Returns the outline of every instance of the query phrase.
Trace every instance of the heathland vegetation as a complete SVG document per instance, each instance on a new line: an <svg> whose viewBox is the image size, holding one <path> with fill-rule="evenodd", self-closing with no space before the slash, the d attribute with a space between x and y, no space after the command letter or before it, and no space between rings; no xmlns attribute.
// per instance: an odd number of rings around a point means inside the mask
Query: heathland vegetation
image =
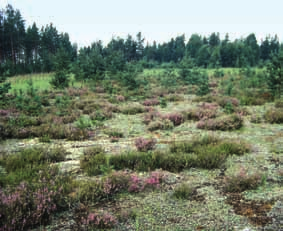
<svg viewBox="0 0 283 231"><path fill-rule="evenodd" d="M277 37L267 37L259 45L254 34L230 42L228 35L222 41L217 33L213 33L207 38L194 33L186 43L185 36L179 36L166 43L145 45L143 35L139 32L136 37L114 38L104 47L101 41L79 49L71 44L67 33L59 33L52 23L39 30L35 23L26 29L20 12L10 5L0 12L0 215L0 230L186 230L282 230L283 208L283 143L283 102L282 98L283 72L283 49Z"/></svg>

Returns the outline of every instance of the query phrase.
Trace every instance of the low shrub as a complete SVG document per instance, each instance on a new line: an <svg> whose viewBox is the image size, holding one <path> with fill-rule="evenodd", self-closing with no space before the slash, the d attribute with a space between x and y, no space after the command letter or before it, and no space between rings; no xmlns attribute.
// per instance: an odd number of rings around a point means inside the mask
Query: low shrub
<svg viewBox="0 0 283 231"><path fill-rule="evenodd" d="M92 176L99 175L104 173L104 167L107 166L107 158L105 153L103 152L99 153L95 153L87 152L80 161L80 166L82 170L88 174L86 175Z"/></svg>
<svg viewBox="0 0 283 231"><path fill-rule="evenodd" d="M123 138L124 136L125 135L121 132L120 131L111 129L112 130L107 130L103 132L106 134L111 138L115 137L116 138Z"/></svg>
<svg viewBox="0 0 283 231"><path fill-rule="evenodd" d="M134 115L139 113L143 113L145 112L145 108L143 106L139 105L128 105L130 106L125 106L120 108L121 113L129 115Z"/></svg>
<svg viewBox="0 0 283 231"><path fill-rule="evenodd" d="M196 167L208 169L218 168L222 166L228 155L243 155L251 150L250 146L244 142L236 140L222 140L212 135L205 135L200 138L195 138L190 142L175 142L170 146L170 150L172 153L176 153L179 155L191 154L189 155L195 154L191 157L189 165Z"/></svg>
<svg viewBox="0 0 283 231"><path fill-rule="evenodd" d="M75 121L74 125L78 128L82 130L88 128L89 128L93 126L93 124L89 116L84 116L86 115L82 116L76 121Z"/></svg>
<svg viewBox="0 0 283 231"><path fill-rule="evenodd" d="M55 166L45 166L43 169L42 165L40 169L36 172L30 182L22 182L24 177L21 178L21 184L15 187L18 183L18 181L11 181L10 187L0 188L0 230L26 230L33 229L37 226L41 225L45 225L51 221L52 213L61 211L66 209L69 202L68 201L67 196L70 192L71 186L71 178L59 173L59 168ZM12 172L7 172L7 179L11 173ZM29 169L26 165L25 171L29 171Z"/></svg>
<svg viewBox="0 0 283 231"><path fill-rule="evenodd" d="M177 126L183 123L184 122L184 118L182 114L180 113L172 113L170 114L164 115L163 117L164 119L168 119L175 125L173 126Z"/></svg>
<svg viewBox="0 0 283 231"><path fill-rule="evenodd" d="M182 113L187 120L192 120L196 121L209 119L211 118L215 118L217 115L217 111L214 109L211 110L207 109L198 108L196 109L191 109Z"/></svg>
<svg viewBox="0 0 283 231"><path fill-rule="evenodd" d="M275 101L275 108L283 108L283 99L278 99L276 100Z"/></svg>
<svg viewBox="0 0 283 231"><path fill-rule="evenodd" d="M176 199L182 199L187 200L191 198L192 196L192 195L196 194L196 189L191 186L190 185L186 183L183 183L174 188L173 195Z"/></svg>
<svg viewBox="0 0 283 231"><path fill-rule="evenodd" d="M143 102L143 105L146 106L155 106L160 104L160 101L158 99L154 98L155 99L148 99Z"/></svg>
<svg viewBox="0 0 283 231"><path fill-rule="evenodd" d="M119 222L127 222L129 220L135 220L137 216L137 212L136 208L130 208L132 209L127 209L121 210L119 214L117 216Z"/></svg>
<svg viewBox="0 0 283 231"><path fill-rule="evenodd" d="M152 110L150 111L144 115L144 117L143 122L148 125L149 123L157 119L161 118L161 115L158 111Z"/></svg>
<svg viewBox="0 0 283 231"><path fill-rule="evenodd" d="M39 142L46 143L50 143L51 141L51 140L48 134L46 135L41 136L43 137L39 137Z"/></svg>
<svg viewBox="0 0 283 231"><path fill-rule="evenodd" d="M70 141L80 141L89 138L90 134L88 131L89 130L77 128L70 125L71 126L67 126L64 131L64 138L65 138Z"/></svg>
<svg viewBox="0 0 283 231"><path fill-rule="evenodd" d="M117 95L116 98L117 101L120 102L124 102L125 101L125 97L121 95Z"/></svg>
<svg viewBox="0 0 283 231"><path fill-rule="evenodd" d="M138 151L145 152L149 151L154 149L157 142L156 139L152 138L147 139L142 137L140 137L135 140L135 145Z"/></svg>
<svg viewBox="0 0 283 231"><path fill-rule="evenodd" d="M256 106L262 105L266 103L267 100L261 97L257 96L241 96L240 99L241 105Z"/></svg>
<svg viewBox="0 0 283 231"><path fill-rule="evenodd" d="M219 117L215 119L202 120L197 123L197 128L202 129L212 130L216 130L229 131L239 129L243 126L243 119L241 115L235 113L230 115Z"/></svg>
<svg viewBox="0 0 283 231"><path fill-rule="evenodd" d="M197 152L195 153L196 157L194 163L194 167L196 167L206 169L214 169L222 167L225 162L226 158L227 158L228 154L224 152L221 152L218 147L214 147L209 145L210 146L206 146L202 147L200 146L193 151Z"/></svg>
<svg viewBox="0 0 283 231"><path fill-rule="evenodd" d="M184 97L180 95L176 94L168 94L170 95L165 95L165 97L164 97L167 101L171 102L182 101L184 100Z"/></svg>
<svg viewBox="0 0 283 231"><path fill-rule="evenodd" d="M283 113L282 109L280 109L274 108L276 109L271 109L267 110L265 114L264 115L265 120L268 122L273 124L274 123L278 124L283 123Z"/></svg>
<svg viewBox="0 0 283 231"><path fill-rule="evenodd" d="M83 219L82 223L88 227L87 230L88 228L99 229L107 229L114 228L118 223L118 221L116 217L108 213L104 212L105 213L89 213L86 219Z"/></svg>
<svg viewBox="0 0 283 231"><path fill-rule="evenodd" d="M224 180L224 190L227 192L242 192L246 190L252 190L256 189L261 185L264 183L262 179L263 179L263 175L259 173L248 174L247 170L245 168L241 167L240 172L232 176L226 176Z"/></svg>
<svg viewBox="0 0 283 231"><path fill-rule="evenodd" d="M262 116L257 114L253 114L250 118L250 122L253 123L257 124L262 122Z"/></svg>
<svg viewBox="0 0 283 231"><path fill-rule="evenodd" d="M150 122L148 126L148 130L151 131L160 130L158 129L163 130L170 130L174 128L174 124L168 119L163 119L165 120L158 120Z"/></svg>

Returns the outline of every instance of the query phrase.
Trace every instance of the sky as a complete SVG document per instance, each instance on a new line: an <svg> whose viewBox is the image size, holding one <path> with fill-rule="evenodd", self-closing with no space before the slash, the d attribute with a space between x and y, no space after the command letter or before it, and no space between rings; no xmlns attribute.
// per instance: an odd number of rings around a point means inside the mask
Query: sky
<svg viewBox="0 0 283 231"><path fill-rule="evenodd" d="M283 0L270 0L266 1L260 0L138 0L39 0L0 0L0 8L4 8L7 4L11 4L14 8L19 10L26 21L26 27L35 21L39 28L52 22L59 32L67 32L72 43L76 43L80 46L87 46L96 41L101 40L105 46L114 37L120 37L125 38L129 34L134 37L140 31L147 42L151 43L155 40L159 43L168 42L170 39L180 35L185 34L187 41L194 32L207 37L213 32L219 32L222 40L228 32L231 41L237 38L245 37L251 33L255 33L259 42L268 35L278 35L280 42L283 40L283 15L282 10L283 4Z"/></svg>

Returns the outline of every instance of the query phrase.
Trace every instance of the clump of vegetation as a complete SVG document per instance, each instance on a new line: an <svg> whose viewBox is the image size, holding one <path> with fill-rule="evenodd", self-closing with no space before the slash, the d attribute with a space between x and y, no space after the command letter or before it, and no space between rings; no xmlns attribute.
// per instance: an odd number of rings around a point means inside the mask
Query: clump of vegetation
<svg viewBox="0 0 283 231"><path fill-rule="evenodd" d="M147 138L140 137L135 140L135 145L138 151L146 152L154 149L157 142L156 139L152 138L147 139Z"/></svg>
<svg viewBox="0 0 283 231"><path fill-rule="evenodd" d="M183 183L179 185L174 188L173 197L175 197L177 199L189 200L193 197L192 196L196 194L196 189L188 184L189 183Z"/></svg>
<svg viewBox="0 0 283 231"><path fill-rule="evenodd" d="M211 118L215 118L217 115L217 108L205 109L207 108L197 108L195 109L190 109L181 113L184 115L185 119L190 120L198 121L201 120L206 120Z"/></svg>
<svg viewBox="0 0 283 231"><path fill-rule="evenodd" d="M148 124L148 130L151 131L160 130L158 129L163 130L170 130L174 128L174 124L168 119L164 119L162 120L161 119L153 121Z"/></svg>
<svg viewBox="0 0 283 231"><path fill-rule="evenodd" d="M152 99L148 99L143 102L143 105L146 106L155 106L160 104L160 101L158 99L154 98Z"/></svg>
<svg viewBox="0 0 283 231"><path fill-rule="evenodd" d="M139 105L130 105L126 106L120 108L121 113L128 115L134 115L139 113L143 113L145 112L145 108L143 106Z"/></svg>
<svg viewBox="0 0 283 231"><path fill-rule="evenodd" d="M108 213L104 212L105 213L89 213L87 217L88 218L86 218L82 220L82 224L86 226L87 228L100 229L107 229L114 228L118 223L118 221L116 217Z"/></svg>
<svg viewBox="0 0 283 231"><path fill-rule="evenodd" d="M168 119L175 125L173 126L177 126L183 123L184 122L184 118L182 114L180 113L173 113L165 115L164 114L163 118Z"/></svg>
<svg viewBox="0 0 283 231"><path fill-rule="evenodd" d="M275 108L283 108L283 99L276 99L275 102Z"/></svg>
<svg viewBox="0 0 283 231"><path fill-rule="evenodd" d="M164 99L167 101L172 102L183 101L184 99L184 97L178 94L168 94L164 96Z"/></svg>
<svg viewBox="0 0 283 231"><path fill-rule="evenodd" d="M197 128L201 129L214 130L228 131L240 129L243 125L243 119L241 115L235 113L230 115L220 117L215 119L202 120L197 123Z"/></svg>
<svg viewBox="0 0 283 231"><path fill-rule="evenodd" d="M99 146L97 147L88 148L84 150L84 154L81 160L80 161L80 167L90 176L103 174L104 173L104 169L107 165L107 158L104 150Z"/></svg>
<svg viewBox="0 0 283 231"><path fill-rule="evenodd" d="M245 168L241 167L240 171L236 174L232 176L226 176L224 180L224 190L227 192L242 192L248 190L252 190L256 189L265 182L263 180L264 176L262 174L258 173L249 174Z"/></svg>
<svg viewBox="0 0 283 231"><path fill-rule="evenodd" d="M278 108L279 109L271 109L267 110L265 114L264 113L264 117L266 121L273 124L273 123L277 123L278 124L283 123L283 113L282 109Z"/></svg>

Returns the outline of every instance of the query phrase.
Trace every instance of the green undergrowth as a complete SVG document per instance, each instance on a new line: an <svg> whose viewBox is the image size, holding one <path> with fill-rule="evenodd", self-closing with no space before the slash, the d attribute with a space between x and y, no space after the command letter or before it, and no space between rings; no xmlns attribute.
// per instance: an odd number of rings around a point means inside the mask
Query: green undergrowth
<svg viewBox="0 0 283 231"><path fill-rule="evenodd" d="M0 166L5 170L5 174L0 175L0 183L2 186L11 185L16 185L23 181L32 182L39 178L40 176L39 172L49 173L47 172L54 167L50 167L50 164L58 162L65 160L66 152L63 147L58 146L51 149L47 148L30 148L24 149L18 153L14 154L5 154L1 156L0 161ZM55 170L53 171L57 171L55 166Z"/></svg>
<svg viewBox="0 0 283 231"><path fill-rule="evenodd" d="M173 172L179 172L185 169L194 168L214 169L222 167L225 163L226 158L230 155L243 155L251 150L249 145L242 141L234 140L222 140L213 136L207 135L189 142L176 142L170 145L170 151L166 152L156 151L139 152L135 151L126 152L121 154L113 155L106 155L104 151L100 151L91 156L85 153L83 158L81 160L81 168L89 175L97 175L102 174L107 169L112 168L117 170L130 169L136 171L148 171L157 169L161 169Z"/></svg>

